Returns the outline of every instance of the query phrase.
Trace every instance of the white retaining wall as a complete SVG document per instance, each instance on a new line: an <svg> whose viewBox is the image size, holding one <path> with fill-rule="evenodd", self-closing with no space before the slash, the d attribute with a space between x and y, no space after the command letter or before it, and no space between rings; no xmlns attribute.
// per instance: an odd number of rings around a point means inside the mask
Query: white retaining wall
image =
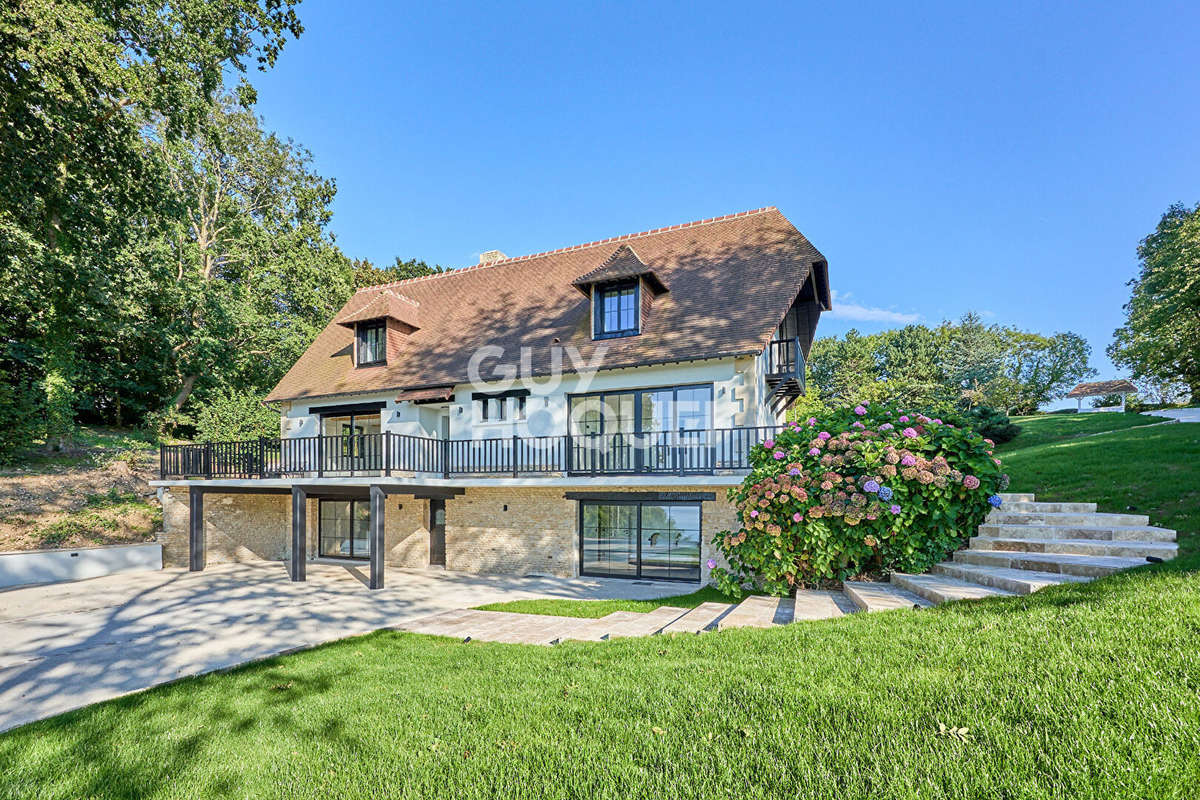
<svg viewBox="0 0 1200 800"><path fill-rule="evenodd" d="M128 572L157 570L162 568L162 547L158 542L65 550L50 550L0 553L0 588L24 585L62 582Z"/></svg>

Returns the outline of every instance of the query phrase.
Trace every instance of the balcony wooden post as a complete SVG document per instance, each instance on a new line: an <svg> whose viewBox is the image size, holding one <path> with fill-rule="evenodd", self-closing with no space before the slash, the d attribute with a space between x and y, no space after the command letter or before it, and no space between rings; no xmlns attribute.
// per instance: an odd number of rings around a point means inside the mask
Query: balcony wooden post
<svg viewBox="0 0 1200 800"><path fill-rule="evenodd" d="M206 560L203 518L203 489L192 485L189 489L189 571L202 571L205 566Z"/></svg>
<svg viewBox="0 0 1200 800"><path fill-rule="evenodd" d="M370 491L369 544L369 588L373 590L384 588L385 513L386 505L386 496L381 486L372 484Z"/></svg>
<svg viewBox="0 0 1200 800"><path fill-rule="evenodd" d="M511 455L512 477L518 477L518 466L519 462L518 457L519 438L517 434L513 434L512 439L512 451Z"/></svg>
<svg viewBox="0 0 1200 800"><path fill-rule="evenodd" d="M290 575L292 581L306 581L307 520L306 522L307 498L305 489L293 485L291 497L292 501L291 532Z"/></svg>

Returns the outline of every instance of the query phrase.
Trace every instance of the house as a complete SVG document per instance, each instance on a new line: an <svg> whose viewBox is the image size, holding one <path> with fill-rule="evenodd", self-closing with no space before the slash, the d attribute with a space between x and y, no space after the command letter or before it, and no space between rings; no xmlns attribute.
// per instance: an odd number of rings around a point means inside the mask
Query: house
<svg viewBox="0 0 1200 800"><path fill-rule="evenodd" d="M280 439L164 446L161 453L164 563L202 569L206 561L284 559L294 580L302 580L311 559L363 560L370 564L371 586L383 586L384 564L481 572L707 581L714 533L735 526L734 511L724 495L746 475L749 449L776 431L788 406L804 391L804 365L820 314L831 306L826 259L776 208L769 207L518 257L489 250L474 267L358 290L264 401L281 414Z"/></svg>

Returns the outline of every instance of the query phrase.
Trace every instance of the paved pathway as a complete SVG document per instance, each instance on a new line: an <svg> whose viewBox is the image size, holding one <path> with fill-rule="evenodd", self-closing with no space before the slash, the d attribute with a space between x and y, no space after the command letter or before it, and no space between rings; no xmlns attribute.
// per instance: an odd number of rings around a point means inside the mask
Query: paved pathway
<svg viewBox="0 0 1200 800"><path fill-rule="evenodd" d="M1144 414L1150 416L1170 417L1181 422L1191 422L1200 423L1200 408L1185 408L1181 409L1169 409L1141 412Z"/></svg>
<svg viewBox="0 0 1200 800"><path fill-rule="evenodd" d="M556 597L576 599L630 598L649 599L688 592L692 587L680 584L593 579L528 578L468 575L452 572L388 569L385 590L368 591L362 570L309 563L307 582L291 583L282 563L216 565L198 574L176 569L104 577L64 584L0 591L0 730L175 679L406 622L440 612L494 602L531 597Z"/></svg>

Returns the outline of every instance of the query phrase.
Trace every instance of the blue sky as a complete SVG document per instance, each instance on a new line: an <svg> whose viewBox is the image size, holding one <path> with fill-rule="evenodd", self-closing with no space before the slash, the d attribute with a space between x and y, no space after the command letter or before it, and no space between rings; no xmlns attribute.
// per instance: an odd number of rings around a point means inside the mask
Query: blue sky
<svg viewBox="0 0 1200 800"><path fill-rule="evenodd" d="M819 334L877 330L915 320L933 323L975 309L992 321L1044 332L1071 330L1088 337L1102 378L1117 375L1104 355L1136 269L1136 246L1171 202L1200 202L1200 70L1196 69L1200 3L815 4L785 3L500 4L307 2L299 9L306 33L288 45L273 72L251 75L267 125L313 150L318 171L338 182L333 230L346 253L387 265L395 255L462 267L490 248L516 255L767 205L777 205L827 256L838 308L822 320Z"/></svg>

